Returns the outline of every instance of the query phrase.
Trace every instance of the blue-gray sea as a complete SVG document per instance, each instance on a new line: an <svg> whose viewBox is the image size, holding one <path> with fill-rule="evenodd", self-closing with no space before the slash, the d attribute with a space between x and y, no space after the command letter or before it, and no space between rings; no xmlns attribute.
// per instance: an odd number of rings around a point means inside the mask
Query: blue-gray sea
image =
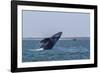
<svg viewBox="0 0 100 73"><path fill-rule="evenodd" d="M84 38L78 38L73 40L73 38L69 39L60 39L51 50L36 50L39 49L41 44L40 45L40 41L43 39L39 39L27 38L22 40L22 62L31 62L46 61L53 61L68 60L74 60L89 59L90 57L90 41L88 37L86 39L86 37Z"/></svg>

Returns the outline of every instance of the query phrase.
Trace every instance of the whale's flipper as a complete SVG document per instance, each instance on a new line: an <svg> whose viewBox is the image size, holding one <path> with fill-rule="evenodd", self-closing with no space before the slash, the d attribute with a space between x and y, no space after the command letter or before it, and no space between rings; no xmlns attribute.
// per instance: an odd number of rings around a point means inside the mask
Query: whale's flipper
<svg viewBox="0 0 100 73"><path fill-rule="evenodd" d="M50 38L46 38L42 40L41 39L40 43L44 43L48 41Z"/></svg>
<svg viewBox="0 0 100 73"><path fill-rule="evenodd" d="M44 50L52 49L52 48L56 43L58 41L62 34L62 32L59 32L55 34L51 37L50 38L46 38L40 41L40 43L42 43L41 47L39 48L44 48Z"/></svg>

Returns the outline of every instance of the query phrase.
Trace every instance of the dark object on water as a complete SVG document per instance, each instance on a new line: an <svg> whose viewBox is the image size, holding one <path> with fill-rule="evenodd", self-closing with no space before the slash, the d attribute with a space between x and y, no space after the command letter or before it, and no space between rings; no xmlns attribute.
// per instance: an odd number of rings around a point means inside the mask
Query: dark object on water
<svg viewBox="0 0 100 73"><path fill-rule="evenodd" d="M42 43L41 47L39 48L44 48L42 49L47 50L54 48L53 47L59 39L61 37L62 33L63 32L59 32L55 34L51 37L47 38L46 38L40 41L40 43Z"/></svg>
<svg viewBox="0 0 100 73"><path fill-rule="evenodd" d="M74 39L71 40L76 41L78 40L74 38Z"/></svg>

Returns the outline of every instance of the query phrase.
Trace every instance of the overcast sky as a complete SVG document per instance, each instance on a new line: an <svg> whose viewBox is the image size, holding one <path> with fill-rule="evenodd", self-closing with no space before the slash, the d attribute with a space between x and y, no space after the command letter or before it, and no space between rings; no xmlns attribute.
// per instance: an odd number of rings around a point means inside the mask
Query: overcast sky
<svg viewBox="0 0 100 73"><path fill-rule="evenodd" d="M61 12L52 12L36 11L25 11L24 9L23 14L23 38L30 38L28 37L35 38L49 37L58 32L63 32L62 38L65 37L89 37L90 33L90 14L86 13L76 13L68 12L70 13L65 12L67 13Z"/></svg>

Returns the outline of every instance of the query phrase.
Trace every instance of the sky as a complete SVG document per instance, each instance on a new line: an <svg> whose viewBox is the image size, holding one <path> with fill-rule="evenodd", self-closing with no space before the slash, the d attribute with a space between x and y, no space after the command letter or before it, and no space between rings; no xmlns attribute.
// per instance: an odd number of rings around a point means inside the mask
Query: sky
<svg viewBox="0 0 100 73"><path fill-rule="evenodd" d="M22 15L23 16L22 20L23 32L22 31L23 35L23 38L39 38L50 37L56 33L59 32L63 32L62 36L61 36L62 38L69 37L89 37L90 35L90 14L88 13L83 13L67 12L55 12L51 11L53 12L48 11L50 12L44 11L31 11L23 10Z"/></svg>

